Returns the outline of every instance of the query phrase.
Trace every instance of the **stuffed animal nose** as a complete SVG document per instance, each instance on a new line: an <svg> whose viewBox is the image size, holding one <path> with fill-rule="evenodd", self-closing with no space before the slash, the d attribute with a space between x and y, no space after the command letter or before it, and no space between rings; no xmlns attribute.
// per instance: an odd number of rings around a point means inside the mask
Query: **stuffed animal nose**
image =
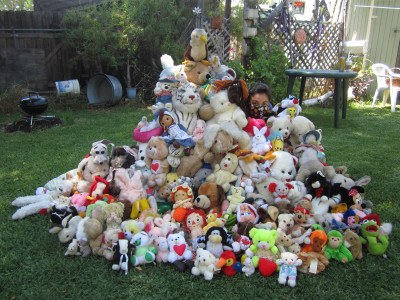
<svg viewBox="0 0 400 300"><path fill-rule="evenodd" d="M193 100L195 97L194 95L190 95L189 98Z"/></svg>

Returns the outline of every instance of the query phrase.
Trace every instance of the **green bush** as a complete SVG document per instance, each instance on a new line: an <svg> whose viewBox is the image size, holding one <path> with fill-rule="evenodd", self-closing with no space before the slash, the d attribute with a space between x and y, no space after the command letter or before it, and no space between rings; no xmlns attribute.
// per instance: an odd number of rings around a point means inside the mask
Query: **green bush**
<svg viewBox="0 0 400 300"><path fill-rule="evenodd" d="M262 37L255 37L251 39L249 55L247 61L247 66L243 66L237 59L227 64L237 72L237 77L245 80L249 87L256 82L262 82L268 85L272 88L273 96L273 103L279 102L286 97L287 81L288 79L284 72L288 67L288 61L283 50L278 46L268 41Z"/></svg>

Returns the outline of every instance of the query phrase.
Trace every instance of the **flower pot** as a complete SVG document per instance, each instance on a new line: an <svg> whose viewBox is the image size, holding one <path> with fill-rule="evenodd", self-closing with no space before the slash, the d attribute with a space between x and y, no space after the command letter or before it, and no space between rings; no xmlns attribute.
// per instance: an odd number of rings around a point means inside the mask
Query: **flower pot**
<svg viewBox="0 0 400 300"><path fill-rule="evenodd" d="M126 88L126 92L128 100L129 99L134 99L136 96L136 88Z"/></svg>

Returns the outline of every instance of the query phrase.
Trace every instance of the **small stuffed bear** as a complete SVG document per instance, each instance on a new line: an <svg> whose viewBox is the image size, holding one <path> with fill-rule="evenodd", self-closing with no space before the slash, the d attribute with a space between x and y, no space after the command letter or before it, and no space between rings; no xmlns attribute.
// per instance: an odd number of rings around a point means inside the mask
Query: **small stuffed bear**
<svg viewBox="0 0 400 300"><path fill-rule="evenodd" d="M194 263L194 266L191 271L193 275L197 276L203 274L205 280L212 280L213 278L214 273L216 270L217 259L216 258L212 253L204 249L200 248L197 250L196 259Z"/></svg>
<svg viewBox="0 0 400 300"><path fill-rule="evenodd" d="M274 203L286 202L289 203L288 197L291 189L293 189L293 185L289 183L277 182L278 183L273 182L269 184L269 191L273 194L274 198Z"/></svg>
<svg viewBox="0 0 400 300"><path fill-rule="evenodd" d="M233 175L238 165L238 159L236 155L229 152L222 160L219 165L215 165L213 173L206 178L206 182L213 182L217 184L222 186L225 192L229 192L228 191L230 187L230 182L237 180L237 176Z"/></svg>
<svg viewBox="0 0 400 300"><path fill-rule="evenodd" d="M278 281L280 284L285 285L287 280L287 282L290 287L295 287L296 285L297 271L297 266L299 266L302 264L302 260L298 259L297 255L289 252L285 252L281 254L281 259L277 259L277 265L281 265Z"/></svg>
<svg viewBox="0 0 400 300"><path fill-rule="evenodd" d="M150 140L146 148L146 163L147 167L151 170L151 175L148 179L148 183L149 187L160 186L164 185L166 179L166 175L169 170L169 166L167 158L168 154L168 149L167 145L165 141L162 137L158 136L153 136Z"/></svg>
<svg viewBox="0 0 400 300"><path fill-rule="evenodd" d="M232 214L235 210L236 212L237 205L243 202L244 202L245 198L243 195L244 190L240 187L232 187L231 190L232 194L228 196L227 195L228 202L229 200L229 205L226 211L226 213Z"/></svg>
<svg viewBox="0 0 400 300"><path fill-rule="evenodd" d="M169 246L168 262L173 263L177 261L186 260L191 260L193 256L192 252L189 249L189 247L184 237L184 233L185 232L181 231L173 234L169 234L167 238L168 248Z"/></svg>
<svg viewBox="0 0 400 300"><path fill-rule="evenodd" d="M152 112L154 113L161 108L165 108L169 110L172 110L172 96L174 91L175 91L177 84L177 80L173 79L165 78L163 78L158 81L154 90L154 94L156 95L156 104L152 106Z"/></svg>

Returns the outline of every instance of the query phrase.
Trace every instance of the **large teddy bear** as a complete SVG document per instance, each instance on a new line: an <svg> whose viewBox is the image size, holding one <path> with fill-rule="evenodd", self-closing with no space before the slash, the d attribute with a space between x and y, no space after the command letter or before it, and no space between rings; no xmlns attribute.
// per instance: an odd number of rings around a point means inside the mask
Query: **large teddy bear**
<svg viewBox="0 0 400 300"><path fill-rule="evenodd" d="M147 146L146 151L146 163L147 167L151 170L152 175L148 178L148 185L151 187L157 186L161 187L165 183L166 179L166 175L169 170L169 164L167 159L168 153L168 149L167 145L165 141L162 137L158 136L153 136L150 140Z"/></svg>
<svg viewBox="0 0 400 300"><path fill-rule="evenodd" d="M217 184L222 186L225 192L229 192L228 191L230 187L230 182L237 180L237 176L234 173L238 165L238 160L237 156L229 152L224 158L219 165L215 165L213 173L209 175L206 179L207 182L213 182Z"/></svg>
<svg viewBox="0 0 400 300"><path fill-rule="evenodd" d="M242 128L246 126L248 122L244 113L237 105L229 101L228 92L227 90L222 90L215 94L210 100L210 104L215 115L211 119L207 121L207 126L204 138L204 143L206 147L210 148L213 144L219 131L222 130L230 135L238 142L241 149L248 149L250 141L250 137Z"/></svg>

